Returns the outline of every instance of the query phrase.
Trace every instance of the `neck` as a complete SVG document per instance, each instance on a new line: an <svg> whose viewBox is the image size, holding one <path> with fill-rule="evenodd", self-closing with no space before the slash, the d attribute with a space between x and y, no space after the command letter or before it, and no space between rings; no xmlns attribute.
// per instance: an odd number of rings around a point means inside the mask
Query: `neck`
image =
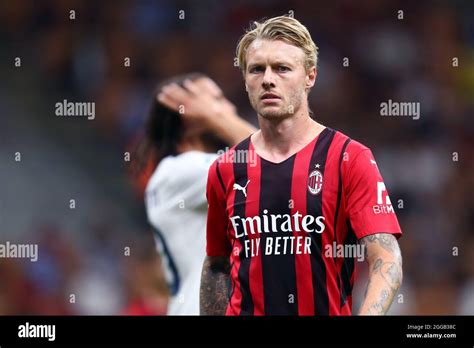
<svg viewBox="0 0 474 348"><path fill-rule="evenodd" d="M271 153L285 155L296 152L307 144L317 136L325 127L311 119L307 109L287 118L276 120L269 120L259 116L259 123L261 131L255 134L254 142L260 145L259 147Z"/></svg>
<svg viewBox="0 0 474 348"><path fill-rule="evenodd" d="M209 149L207 148L199 137L186 137L178 144L177 149L177 153L182 153L190 151L194 151L209 152Z"/></svg>

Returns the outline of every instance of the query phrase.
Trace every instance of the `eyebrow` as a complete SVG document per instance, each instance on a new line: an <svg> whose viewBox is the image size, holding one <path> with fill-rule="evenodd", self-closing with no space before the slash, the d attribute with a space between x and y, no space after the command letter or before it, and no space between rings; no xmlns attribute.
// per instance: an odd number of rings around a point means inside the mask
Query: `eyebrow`
<svg viewBox="0 0 474 348"><path fill-rule="evenodd" d="M294 64L290 63L292 62L278 60L278 61L273 62L270 64L271 66L284 65L294 67ZM246 66L249 68L253 67L266 65L266 63L264 63L256 61L249 64Z"/></svg>

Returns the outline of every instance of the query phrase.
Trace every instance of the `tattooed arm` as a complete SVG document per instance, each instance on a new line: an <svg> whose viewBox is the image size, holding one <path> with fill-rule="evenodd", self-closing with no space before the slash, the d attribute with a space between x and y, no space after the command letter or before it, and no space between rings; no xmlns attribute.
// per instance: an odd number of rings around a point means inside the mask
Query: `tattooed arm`
<svg viewBox="0 0 474 348"><path fill-rule="evenodd" d="M230 266L228 257L213 257L207 256L204 262L201 279L200 296L200 315L225 315L226 310L228 303L228 297L230 286Z"/></svg>
<svg viewBox="0 0 474 348"><path fill-rule="evenodd" d="M402 282L402 259L401 254L397 240L393 235L386 233L380 233L378 234L370 235L360 239L360 244L365 246L365 253L366 259L369 265L369 278L364 298L358 315L381 315L386 314Z"/></svg>

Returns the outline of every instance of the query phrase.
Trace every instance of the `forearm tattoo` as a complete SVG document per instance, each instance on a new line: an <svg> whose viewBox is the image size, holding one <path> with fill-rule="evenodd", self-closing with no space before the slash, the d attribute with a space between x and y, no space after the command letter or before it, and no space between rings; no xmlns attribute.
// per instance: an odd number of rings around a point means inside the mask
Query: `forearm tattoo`
<svg viewBox="0 0 474 348"><path fill-rule="evenodd" d="M229 300L228 295L230 291L230 268L229 259L226 257L206 257L203 266L201 278L200 295L200 315L225 315L226 310Z"/></svg>
<svg viewBox="0 0 474 348"><path fill-rule="evenodd" d="M365 248L366 258L369 263L369 279L362 304L360 314L379 315L385 314L388 310L402 282L402 259L400 250L396 239L393 235L385 233L381 233L368 236L359 241ZM379 253L375 251L381 247L386 253Z"/></svg>

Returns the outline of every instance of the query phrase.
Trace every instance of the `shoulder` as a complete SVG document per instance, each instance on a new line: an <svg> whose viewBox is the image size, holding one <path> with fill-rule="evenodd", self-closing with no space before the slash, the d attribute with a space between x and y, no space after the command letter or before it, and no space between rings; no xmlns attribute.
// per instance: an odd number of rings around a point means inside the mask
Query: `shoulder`
<svg viewBox="0 0 474 348"><path fill-rule="evenodd" d="M352 155L356 155L359 154L364 151L370 151L370 148L362 143L350 137L342 132L338 131L334 131L335 133L333 142L340 145L344 148L344 151Z"/></svg>
<svg viewBox="0 0 474 348"><path fill-rule="evenodd" d="M166 157L160 161L150 179L147 188L154 187L158 185L170 185L179 184L198 178L205 177L209 168L213 161L217 158L217 154L213 153L206 153L198 151L190 151L174 156L170 156Z"/></svg>
<svg viewBox="0 0 474 348"><path fill-rule="evenodd" d="M335 140L337 136L338 142L343 144L340 152L340 158L339 162L340 166L340 173L342 176L342 181L344 185L352 187L361 183L366 183L374 178L378 178L380 174L376 161L370 148L364 144L347 136L341 132L336 132Z"/></svg>
<svg viewBox="0 0 474 348"><path fill-rule="evenodd" d="M331 146L330 156L336 161L343 177L345 177L349 174L357 167L362 170L371 169L368 167L376 163L369 147L339 131L333 130L334 134Z"/></svg>
<svg viewBox="0 0 474 348"><path fill-rule="evenodd" d="M362 143L348 136L342 132L338 131L334 131L334 136L332 146L340 156L342 163L343 169L350 166L360 158L358 157L372 156L370 148Z"/></svg>

